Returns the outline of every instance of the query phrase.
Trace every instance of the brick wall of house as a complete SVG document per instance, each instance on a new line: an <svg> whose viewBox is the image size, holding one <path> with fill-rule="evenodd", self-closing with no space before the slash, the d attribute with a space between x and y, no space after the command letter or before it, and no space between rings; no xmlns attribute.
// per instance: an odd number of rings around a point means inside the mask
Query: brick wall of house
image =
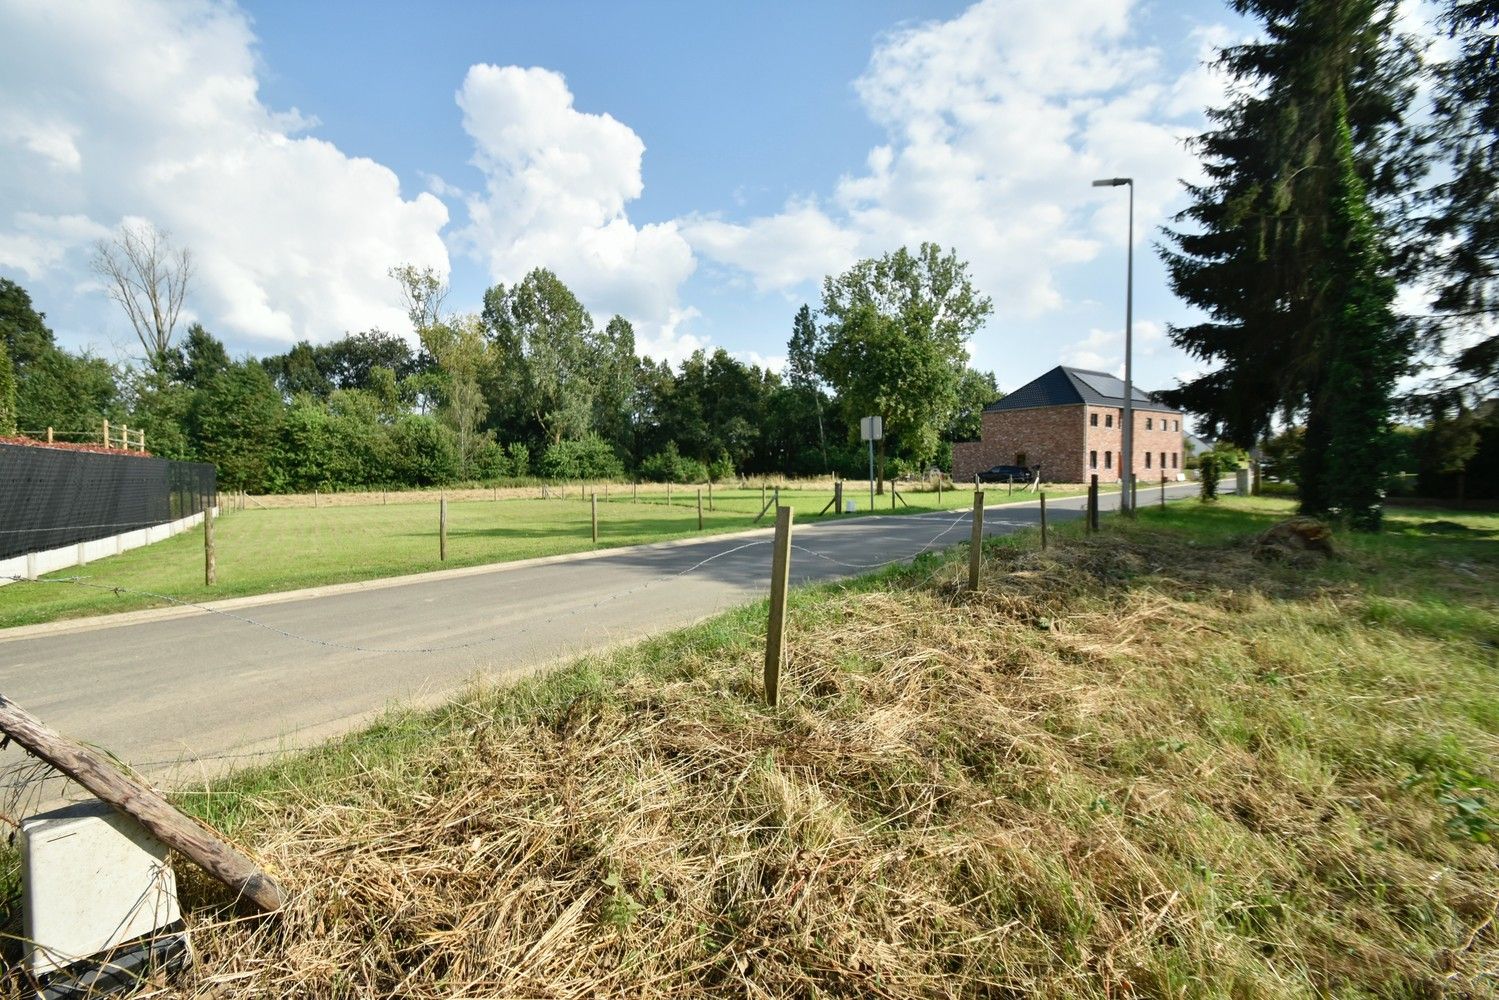
<svg viewBox="0 0 1499 1000"><path fill-rule="evenodd" d="M985 411L981 418L981 441L954 447L954 481L970 481L975 473L997 465L1041 466L1044 479L1050 482L1079 482L1084 478L1082 447L1083 435L1083 406L1074 405L1014 410Z"/></svg>
<svg viewBox="0 0 1499 1000"><path fill-rule="evenodd" d="M1136 477L1146 482L1159 481L1164 456L1164 467L1169 479L1185 474L1182 465L1184 454L1180 414L1136 410L1134 442ZM1122 448L1122 409L1118 407L1087 406L1084 464L1090 462L1093 452L1097 452L1097 468L1086 468L1087 475L1097 471L1101 482L1116 482L1121 478L1120 455ZM1094 415L1098 418L1097 426L1092 423Z"/></svg>

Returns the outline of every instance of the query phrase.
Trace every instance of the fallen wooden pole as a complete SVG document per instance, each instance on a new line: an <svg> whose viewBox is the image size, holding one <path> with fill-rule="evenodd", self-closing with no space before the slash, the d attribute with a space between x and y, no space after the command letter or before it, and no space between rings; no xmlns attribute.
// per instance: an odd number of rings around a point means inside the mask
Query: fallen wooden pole
<svg viewBox="0 0 1499 1000"><path fill-rule="evenodd" d="M263 911L272 912L283 906L287 898L277 883L245 855L172 806L161 795L134 778L119 771L94 752L52 730L0 694L0 730L21 746L121 812L133 818L169 847L176 850Z"/></svg>

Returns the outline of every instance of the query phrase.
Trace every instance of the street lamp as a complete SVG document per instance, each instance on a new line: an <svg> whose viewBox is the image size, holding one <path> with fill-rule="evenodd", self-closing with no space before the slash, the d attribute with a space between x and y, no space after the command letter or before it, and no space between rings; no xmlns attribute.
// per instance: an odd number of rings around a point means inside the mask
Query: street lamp
<svg viewBox="0 0 1499 1000"><path fill-rule="evenodd" d="M1121 462L1124 474L1121 484L1121 510L1133 515L1134 511L1133 498L1134 464L1133 438L1134 430L1133 407L1132 355L1133 211L1133 178L1117 177L1092 181L1092 187L1128 186L1129 190L1129 220L1128 224L1124 392L1122 450Z"/></svg>

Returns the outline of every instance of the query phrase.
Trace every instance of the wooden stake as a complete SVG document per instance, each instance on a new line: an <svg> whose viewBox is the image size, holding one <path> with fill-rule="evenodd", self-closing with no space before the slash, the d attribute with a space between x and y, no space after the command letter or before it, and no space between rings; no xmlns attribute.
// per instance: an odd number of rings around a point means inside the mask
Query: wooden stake
<svg viewBox="0 0 1499 1000"><path fill-rule="evenodd" d="M119 811L135 819L167 846L176 850L263 911L275 911L285 904L286 897L276 882L258 868L252 860L170 805L161 795L139 781L117 770L99 755L52 730L0 694L0 730L26 750L74 780Z"/></svg>
<svg viewBox="0 0 1499 1000"><path fill-rule="evenodd" d="M704 528L703 512L703 491L700 486L697 490L697 526L700 531Z"/></svg>
<svg viewBox="0 0 1499 1000"><path fill-rule="evenodd" d="M765 506L767 501L767 484L762 480L761 495L762 510Z"/></svg>
<svg viewBox="0 0 1499 1000"><path fill-rule="evenodd" d="M1167 500L1166 494L1167 480L1167 474L1163 471L1161 477L1161 482L1160 503L1163 510L1166 506Z"/></svg>
<svg viewBox="0 0 1499 1000"><path fill-rule="evenodd" d="M937 481L937 496L939 507L940 507L942 500L942 476L940 472Z"/></svg>
<svg viewBox="0 0 1499 1000"><path fill-rule="evenodd" d="M129 439L128 424L121 424L121 446L122 450L129 451Z"/></svg>
<svg viewBox="0 0 1499 1000"><path fill-rule="evenodd" d="M639 484L637 479L632 485L632 502L638 502L638 490Z"/></svg>
<svg viewBox="0 0 1499 1000"><path fill-rule="evenodd" d="M1091 474L1087 503L1087 529L1090 534L1099 531L1099 513L1098 478L1097 474Z"/></svg>
<svg viewBox="0 0 1499 1000"><path fill-rule="evenodd" d="M591 514L592 542L597 545L598 539L598 498L596 492L591 495Z"/></svg>
<svg viewBox="0 0 1499 1000"><path fill-rule="evenodd" d="M46 430L46 440L48 444L54 443L54 427L48 426Z"/></svg>
<svg viewBox="0 0 1499 1000"><path fill-rule="evenodd" d="M975 491L973 505L968 590L978 590L982 555L983 517L984 491Z"/></svg>
<svg viewBox="0 0 1499 1000"><path fill-rule="evenodd" d="M834 483L835 501L835 515L841 516L844 512L845 508L843 496L843 482L839 480Z"/></svg>
<svg viewBox="0 0 1499 1000"><path fill-rule="evenodd" d="M439 508L439 549L440 561L446 561L447 535L447 502L445 497L440 497Z"/></svg>
<svg viewBox="0 0 1499 1000"><path fill-rule="evenodd" d="M713 489L713 483L711 479L708 482L707 486L708 508L710 512L714 510Z"/></svg>
<svg viewBox="0 0 1499 1000"><path fill-rule="evenodd" d="M1047 529L1047 511L1046 496L1043 491L1039 496L1040 502L1040 538L1042 551L1046 549L1048 544Z"/></svg>
<svg viewBox="0 0 1499 1000"><path fill-rule="evenodd" d="M216 585L216 555L213 525L214 519L212 506L204 506L204 546L205 568L205 586L212 586Z"/></svg>
<svg viewBox="0 0 1499 1000"><path fill-rule="evenodd" d="M784 646L786 601L789 578L790 555L794 508L778 506L776 516L772 568L770 605L764 671L764 693L767 704L773 707L778 704L780 675L784 659Z"/></svg>
<svg viewBox="0 0 1499 1000"><path fill-rule="evenodd" d="M110 435L109 422L106 418L102 423L103 437L103 446L106 450L110 448Z"/></svg>

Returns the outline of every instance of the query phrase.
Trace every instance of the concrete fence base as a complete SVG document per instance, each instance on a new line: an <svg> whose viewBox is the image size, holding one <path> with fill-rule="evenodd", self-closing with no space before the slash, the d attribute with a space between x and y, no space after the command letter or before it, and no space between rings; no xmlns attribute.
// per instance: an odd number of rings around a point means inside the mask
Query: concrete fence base
<svg viewBox="0 0 1499 1000"><path fill-rule="evenodd" d="M29 553L0 561L0 586L16 582L12 577L35 579L42 575L75 566L80 566L101 558L115 555L161 541L202 524L202 512L173 521L102 538Z"/></svg>

